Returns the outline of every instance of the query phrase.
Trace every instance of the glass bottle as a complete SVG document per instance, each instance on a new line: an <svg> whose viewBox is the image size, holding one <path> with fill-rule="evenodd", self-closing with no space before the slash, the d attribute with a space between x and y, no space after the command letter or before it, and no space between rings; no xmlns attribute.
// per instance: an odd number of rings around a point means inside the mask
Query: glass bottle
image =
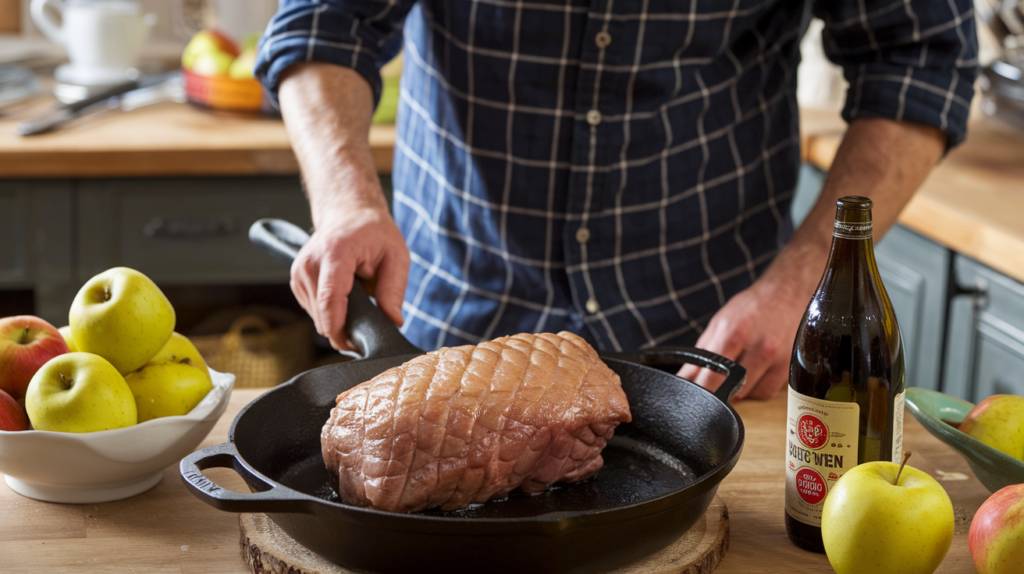
<svg viewBox="0 0 1024 574"><path fill-rule="evenodd" d="M831 251L823 275L798 329L791 358L787 428L785 525L790 539L800 547L817 552L824 552L820 527L821 509L829 490L844 473L857 464L879 460L900 462L902 446L905 376L904 352L896 317L878 271L873 252L871 200L863 197L844 197L838 200Z"/></svg>

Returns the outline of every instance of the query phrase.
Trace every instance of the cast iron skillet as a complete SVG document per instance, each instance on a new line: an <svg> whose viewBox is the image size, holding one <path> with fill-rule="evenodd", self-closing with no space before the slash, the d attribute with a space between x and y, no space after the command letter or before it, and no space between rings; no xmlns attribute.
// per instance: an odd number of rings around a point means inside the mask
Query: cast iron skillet
<svg viewBox="0 0 1024 574"><path fill-rule="evenodd" d="M320 432L339 393L422 353L405 339L381 311L374 306L357 280L349 299L346 331L365 353L364 359L310 370L258 397L236 416L225 443L197 451L180 462L180 473L191 491L203 501L223 511L265 513L299 543L346 568L383 573L456 572L592 572L609 570L651 554L677 539L704 514L720 483L738 461L744 440L743 422L727 402L743 386L746 370L731 361L707 351L690 348L655 349L632 355L602 353L603 360L620 376L634 421L619 426L604 452L605 465L596 476L578 484L560 485L538 496L518 495L452 512L389 513L339 503L321 456ZM308 237L301 229L282 221L261 220L249 231L252 239L291 260ZM728 375L724 385L714 394L690 382L644 364L684 363L693 363ZM253 492L243 494L223 489L203 476L201 469L227 466L240 474Z"/></svg>

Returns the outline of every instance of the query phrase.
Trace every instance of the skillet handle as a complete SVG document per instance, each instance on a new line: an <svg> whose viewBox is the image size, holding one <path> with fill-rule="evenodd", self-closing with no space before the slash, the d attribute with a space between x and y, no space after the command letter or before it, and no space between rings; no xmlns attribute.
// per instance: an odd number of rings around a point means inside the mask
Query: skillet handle
<svg viewBox="0 0 1024 574"><path fill-rule="evenodd" d="M237 451L233 443L224 443L219 445L201 449L183 458L179 466L180 473L189 490L201 500L219 510L250 513L281 512L296 513L313 511L306 496L280 485L270 484L250 472L239 460ZM251 493L240 493L224 489L203 475L200 470L214 468L231 468L241 475L248 485L261 484L267 489Z"/></svg>
<svg viewBox="0 0 1024 574"><path fill-rule="evenodd" d="M726 375L726 379L713 394L722 402L728 404L742 388L746 381L746 369L734 361L710 351L693 347L657 347L640 351L636 353L622 353L600 352L601 356L633 362L647 366L670 365L677 368L687 364L693 364Z"/></svg>
<svg viewBox="0 0 1024 574"><path fill-rule="evenodd" d="M346 336L362 350L361 358L366 359L411 354L420 354L424 352L410 343L384 313L371 300L357 277L348 296L345 327ZM289 262L294 261L302 246L311 239L308 233L294 224L280 219L266 218L255 221L250 227L249 234L250 241L274 257Z"/></svg>

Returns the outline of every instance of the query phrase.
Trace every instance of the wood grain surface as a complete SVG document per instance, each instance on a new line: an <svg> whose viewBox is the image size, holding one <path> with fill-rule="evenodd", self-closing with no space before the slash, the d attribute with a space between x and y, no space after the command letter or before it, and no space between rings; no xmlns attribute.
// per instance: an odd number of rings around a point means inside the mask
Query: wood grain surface
<svg viewBox="0 0 1024 574"><path fill-rule="evenodd" d="M717 495L706 512L691 529L669 546L642 560L607 574L709 574L715 570L727 552L729 544L729 523L727 506ZM284 572L291 574L353 574L355 572L336 565L300 545L264 514L240 514L239 518L240 538L240 553L253 574L270 574Z"/></svg>
<svg viewBox="0 0 1024 574"><path fill-rule="evenodd" d="M218 511L195 498L184 487L176 466L166 469L163 481L150 491L127 500L93 505L64 505L39 502L16 495L3 483L0 487L0 572L11 573L72 571L84 573L125 572L242 574L249 571L239 552L239 515ZM766 402L740 402L737 407L746 427L746 442L740 461L717 492L729 509L730 547L716 573L827 573L832 571L825 556L800 550L788 541L783 524L785 396ZM943 574L974 574L966 539L972 515L989 495L957 453L927 433L908 413L905 424L905 448L914 452L911 464L937 477L951 496L957 515L956 533L952 547L938 571ZM226 413L201 446L210 446L225 441L229 425L242 406L259 396L260 390L235 390ZM223 487L247 492L240 477L228 469L210 469L204 473Z"/></svg>
<svg viewBox="0 0 1024 574"><path fill-rule="evenodd" d="M17 136L16 127L21 121L44 113L54 104L48 98L14 108L0 115L0 178L37 177L87 177L298 174L298 165L282 122L278 119L253 117L202 109L186 104L167 102L126 112L112 111L74 121L50 133L27 137ZM374 125L369 133L371 149L378 172L387 173L391 171L395 129L393 125Z"/></svg>
<svg viewBox="0 0 1024 574"><path fill-rule="evenodd" d="M984 117L979 117L969 125L967 140L949 153L931 173L899 216L899 223L957 252L972 258L1019 281L1024 282L1024 134ZM827 170L831 164L842 138L844 127L828 123L828 118L810 112L803 118L808 124L803 149L805 160Z"/></svg>

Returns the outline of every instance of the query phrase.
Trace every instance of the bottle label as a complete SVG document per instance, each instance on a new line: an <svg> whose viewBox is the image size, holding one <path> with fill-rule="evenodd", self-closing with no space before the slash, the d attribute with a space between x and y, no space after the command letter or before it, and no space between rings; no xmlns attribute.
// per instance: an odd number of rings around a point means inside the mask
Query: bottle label
<svg viewBox="0 0 1024 574"><path fill-rule="evenodd" d="M788 401L786 490L785 497L786 511L793 518L808 525L820 527L823 502L829 491L838 479L847 471L857 465L858 449L859 405L854 402L839 402L823 400L804 395L789 387Z"/></svg>
<svg viewBox="0 0 1024 574"><path fill-rule="evenodd" d="M903 427L905 395L905 391L895 395L893 403L893 438L892 442L893 446L891 461L899 464L902 460Z"/></svg>
<svg viewBox="0 0 1024 574"><path fill-rule="evenodd" d="M873 221L859 222L843 222L837 219L834 224L833 236L846 239L872 239Z"/></svg>

